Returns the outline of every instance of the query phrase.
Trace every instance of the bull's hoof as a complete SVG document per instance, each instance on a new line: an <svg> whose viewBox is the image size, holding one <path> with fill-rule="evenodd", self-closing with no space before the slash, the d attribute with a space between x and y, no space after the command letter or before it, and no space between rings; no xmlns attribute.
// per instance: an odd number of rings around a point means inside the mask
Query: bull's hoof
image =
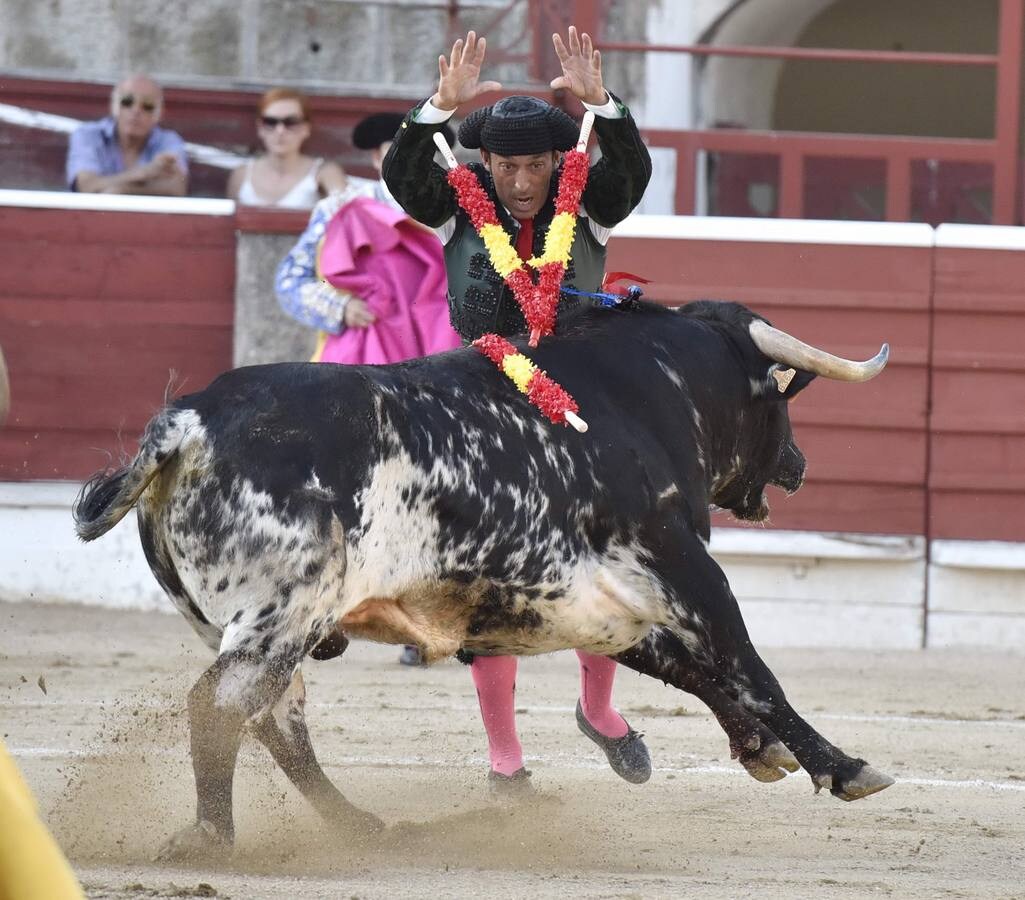
<svg viewBox="0 0 1025 900"><path fill-rule="evenodd" d="M324 818L329 824L332 829L342 834L359 837L370 837L381 832L385 829L385 823L375 815L344 800L344 804L337 804L333 809L322 813Z"/></svg>
<svg viewBox="0 0 1025 900"><path fill-rule="evenodd" d="M209 861L226 858L233 850L233 841L218 832L213 824L205 820L200 820L182 829L173 835L162 845L155 858L159 862L182 862Z"/></svg>
<svg viewBox="0 0 1025 900"><path fill-rule="evenodd" d="M857 775L844 781L834 784L834 778L830 773L812 777L816 795L822 789L828 789L833 796L848 802L862 798L878 792L894 784L896 780L866 764L862 766Z"/></svg>
<svg viewBox="0 0 1025 900"><path fill-rule="evenodd" d="M866 764L853 779L849 779L837 787L831 788L831 793L842 800L851 801L859 799L881 791L895 783L895 779Z"/></svg>
<svg viewBox="0 0 1025 900"><path fill-rule="evenodd" d="M780 741L776 740L755 751L746 751L740 754L740 761L751 776L760 782L767 783L773 782L783 779L788 772L795 772L800 768L799 763L790 751Z"/></svg>

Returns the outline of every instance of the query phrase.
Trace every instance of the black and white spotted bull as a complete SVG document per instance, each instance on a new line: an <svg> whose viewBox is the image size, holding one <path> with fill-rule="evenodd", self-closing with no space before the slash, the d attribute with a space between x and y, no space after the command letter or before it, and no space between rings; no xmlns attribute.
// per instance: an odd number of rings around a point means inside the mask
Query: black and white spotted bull
<svg viewBox="0 0 1025 900"><path fill-rule="evenodd" d="M870 379L886 365L887 347L869 362L850 362L803 344L737 304L700 301L674 311L642 303L628 312L582 309L560 324L560 333L528 354L576 397L591 429L585 434L550 425L488 360L471 348L379 368L289 363L238 369L220 376L207 389L172 402L151 420L132 463L87 482L74 510L79 537L95 540L134 507L149 566L172 601L218 657L189 694L191 745L198 798L197 820L166 845L170 857L226 848L233 841L232 780L241 734L247 725L318 811L333 822L379 828L378 819L353 807L327 779L314 756L304 719L303 657L337 654L351 637L418 645L429 663L464 649L479 654L532 654L580 647L692 692L710 706L729 736L731 749L755 778L770 782L803 765L815 784L848 801L885 789L893 780L827 742L791 708L775 678L752 647L728 581L707 551L712 504L754 522L767 517L766 484L794 492L802 483L806 461L792 439L787 403L818 374L855 382Z"/></svg>

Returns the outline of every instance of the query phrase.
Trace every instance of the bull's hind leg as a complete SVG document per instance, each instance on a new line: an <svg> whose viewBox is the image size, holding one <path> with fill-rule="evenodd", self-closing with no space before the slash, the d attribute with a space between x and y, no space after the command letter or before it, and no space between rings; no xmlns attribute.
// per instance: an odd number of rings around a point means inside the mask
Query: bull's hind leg
<svg viewBox="0 0 1025 900"><path fill-rule="evenodd" d="M850 757L822 737L790 706L777 680L753 648L735 598L722 571L682 517L668 517L647 535L654 570L668 591L672 609L667 627L678 635L693 659L716 687L741 704L778 736L810 775L817 791L825 787L844 801L858 799L888 787L894 780L870 767L864 760Z"/></svg>
<svg viewBox="0 0 1025 900"><path fill-rule="evenodd" d="M797 760L771 730L734 699L728 696L706 676L679 637L664 629L653 629L646 640L615 657L618 663L655 678L694 695L709 707L728 737L732 759L738 759L752 777L763 782L772 782L784 778L787 771L794 772L800 767Z"/></svg>
<svg viewBox="0 0 1025 900"><path fill-rule="evenodd" d="M315 755L305 720L305 687L301 672L297 670L284 694L274 707L256 720L252 726L253 733L266 748L287 776L320 815L332 825L358 831L370 832L382 829L383 823L377 817L358 808L345 798L324 773Z"/></svg>
<svg viewBox="0 0 1025 900"><path fill-rule="evenodd" d="M238 751L244 726L276 703L288 687L303 655L302 646L280 645L267 654L259 654L255 648L224 651L191 689L188 699L191 753L196 784L197 802L196 822L172 836L162 848L158 859L175 860L224 855L231 850L234 840L232 786Z"/></svg>

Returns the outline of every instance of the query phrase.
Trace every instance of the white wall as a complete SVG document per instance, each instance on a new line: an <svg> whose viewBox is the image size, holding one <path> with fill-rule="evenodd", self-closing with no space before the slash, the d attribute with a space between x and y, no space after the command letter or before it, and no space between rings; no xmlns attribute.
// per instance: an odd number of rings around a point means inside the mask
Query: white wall
<svg viewBox="0 0 1025 900"><path fill-rule="evenodd" d="M853 647L911 649L923 646L981 646L1025 653L1025 545L992 542L934 541L932 565L927 568L924 538L919 537L714 528L710 550L724 570L739 601L754 644L761 646ZM97 541L83 545L74 534L70 509L80 485L66 482L0 483L0 602L62 602L130 609L173 610L148 569L140 546L135 517L130 515ZM927 579L931 597L928 620L922 615Z"/></svg>
<svg viewBox="0 0 1025 900"><path fill-rule="evenodd" d="M101 540L85 545L75 536L70 509L81 485L68 482L9 483L0 483L0 585L0 601L68 602L131 609L171 608L149 569L142 552L134 515L129 515Z"/></svg>
<svg viewBox="0 0 1025 900"><path fill-rule="evenodd" d="M635 118L646 127L655 128L688 129L694 125L694 89L693 82L694 62L690 56L682 53L646 53L645 58L645 74L643 91L631 108ZM688 2L658 4L649 10L646 26L646 39L649 44L689 44L695 39L697 25L693 3ZM673 214L676 185L676 152L667 148L653 148L651 152L654 173L637 212L645 214Z"/></svg>

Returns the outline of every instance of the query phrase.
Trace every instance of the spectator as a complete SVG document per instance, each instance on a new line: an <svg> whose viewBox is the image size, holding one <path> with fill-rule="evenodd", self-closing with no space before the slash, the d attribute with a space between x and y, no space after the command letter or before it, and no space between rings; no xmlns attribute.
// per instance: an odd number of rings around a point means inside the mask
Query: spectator
<svg viewBox="0 0 1025 900"><path fill-rule="evenodd" d="M188 168L184 140L173 131L159 127L163 101L162 89L149 76L138 74L127 78L113 89L111 96L111 115L98 121L84 123L71 134L66 166L67 183L70 190L93 193L185 196Z"/></svg>
<svg viewBox="0 0 1025 900"><path fill-rule="evenodd" d="M287 315L321 332L313 361L353 363L387 363L456 347L461 341L449 325L441 242L402 212L382 180L349 177L343 191L335 192L318 203L302 236L278 268L276 285L279 301ZM377 173L404 116L397 113L378 113L362 119L352 132L355 147L369 151ZM407 644L398 661L409 666L421 664L419 648ZM359 230L358 246L354 246L354 228Z"/></svg>
<svg viewBox="0 0 1025 900"><path fill-rule="evenodd" d="M277 88L264 93L258 108L257 133L266 153L233 170L228 179L227 196L241 204L302 209L311 209L321 197L344 188L346 178L342 169L336 163L304 155L300 149L312 132L308 100L301 92L286 88Z"/></svg>

